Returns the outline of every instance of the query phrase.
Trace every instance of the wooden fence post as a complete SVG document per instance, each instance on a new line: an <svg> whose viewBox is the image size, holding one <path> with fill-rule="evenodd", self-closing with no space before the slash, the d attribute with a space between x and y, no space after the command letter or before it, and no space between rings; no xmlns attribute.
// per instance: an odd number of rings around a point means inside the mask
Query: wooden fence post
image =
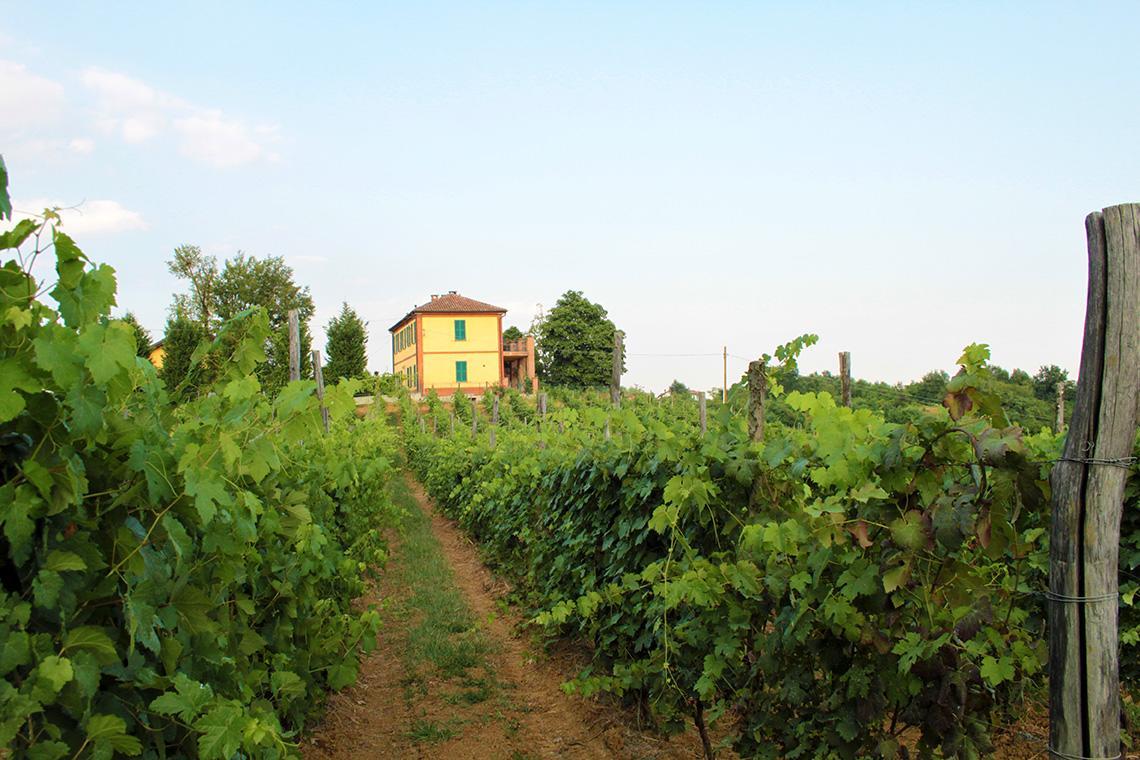
<svg viewBox="0 0 1140 760"><path fill-rule="evenodd" d="M607 417L605 421L604 430L604 439L608 441L611 437L610 419Z"/></svg>
<svg viewBox="0 0 1140 760"><path fill-rule="evenodd" d="M841 401L841 405L845 407L851 407L851 387L850 364L850 353L845 351L839 353L840 389Z"/></svg>
<svg viewBox="0 0 1140 760"><path fill-rule="evenodd" d="M1076 398L1063 455L1052 471L1052 514L1048 603L1050 703L1050 752L1058 756L1111 758L1121 753L1118 645L1118 552L1123 493L1136 429L1140 387L1140 203L1110 207L1086 217L1089 263L1086 316Z"/></svg>
<svg viewBox="0 0 1140 760"><path fill-rule="evenodd" d="M432 417L432 422L433 436L438 435L438 426L436 416L433 412Z"/></svg>
<svg viewBox="0 0 1140 760"><path fill-rule="evenodd" d="M476 435L478 431L478 409L477 404L472 404L472 422L471 429L473 435Z"/></svg>
<svg viewBox="0 0 1140 760"><path fill-rule="evenodd" d="M455 433L455 425L456 415L453 409L450 416L450 432L453 437Z"/></svg>
<svg viewBox="0 0 1140 760"><path fill-rule="evenodd" d="M706 395L704 391L700 391L697 393L698 399L700 433L702 437L707 433L707 414Z"/></svg>
<svg viewBox="0 0 1140 760"><path fill-rule="evenodd" d="M426 424L424 419L421 415L419 418L419 425L421 434L426 433Z"/></svg>
<svg viewBox="0 0 1140 760"><path fill-rule="evenodd" d="M615 330L612 363L612 371L610 393L612 405L616 408L620 408L621 404L621 386L623 343L623 336L620 330Z"/></svg>
<svg viewBox="0 0 1140 760"><path fill-rule="evenodd" d="M498 395L493 396L492 411L492 415L490 433L490 445L495 448L496 442L496 432L499 421L499 399Z"/></svg>
<svg viewBox="0 0 1140 760"><path fill-rule="evenodd" d="M316 392L319 403L324 430L326 434L329 432L330 426L329 410L324 403L324 394L323 371L320 351L314 350L312 353L312 359L314 370L314 376L316 384Z"/></svg>
<svg viewBox="0 0 1140 760"><path fill-rule="evenodd" d="M299 314L298 310L294 309L288 311L289 372L289 381L296 381L300 380L300 347Z"/></svg>
<svg viewBox="0 0 1140 760"><path fill-rule="evenodd" d="M1064 381L1059 381L1056 386L1057 395L1056 406L1056 410L1055 433L1062 433L1064 426L1064 393L1065 385Z"/></svg>
<svg viewBox="0 0 1140 760"><path fill-rule="evenodd" d="M748 426L750 438L754 441L764 441L765 405L767 390L766 369L764 360L754 360L748 364L749 406Z"/></svg>

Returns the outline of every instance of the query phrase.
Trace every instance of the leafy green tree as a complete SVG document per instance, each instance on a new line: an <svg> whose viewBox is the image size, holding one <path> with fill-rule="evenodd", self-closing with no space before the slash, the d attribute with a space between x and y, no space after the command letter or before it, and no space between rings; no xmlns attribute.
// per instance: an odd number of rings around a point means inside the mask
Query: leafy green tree
<svg viewBox="0 0 1140 760"><path fill-rule="evenodd" d="M367 325L347 303L343 303L341 312L329 322L326 328L327 341L326 345L327 363L324 369L324 374L326 382L334 382L343 378L364 378L368 377L366 347L368 337L366 329Z"/></svg>
<svg viewBox="0 0 1140 760"><path fill-rule="evenodd" d="M925 374L919 381L911 383L905 386L905 392L909 395L916 398L940 403L945 396L950 378L947 372L940 370L933 370Z"/></svg>
<svg viewBox="0 0 1140 760"><path fill-rule="evenodd" d="M149 331L139 323L133 313L128 312L120 319L132 328L136 342L137 356L144 358L148 358L153 341Z"/></svg>
<svg viewBox="0 0 1140 760"><path fill-rule="evenodd" d="M176 295L171 311L197 322L211 335L216 329L215 319L219 273L216 258L204 255L198 246L183 245L176 248L172 258L167 264L169 271L180 279L187 280L190 284L190 293Z"/></svg>
<svg viewBox="0 0 1140 760"><path fill-rule="evenodd" d="M502 337L504 341L509 341L513 342L522 340L526 335L516 326L511 325L503 332Z"/></svg>
<svg viewBox="0 0 1140 760"><path fill-rule="evenodd" d="M672 396L684 396L690 393L689 387L680 381L675 379L669 386L668 391Z"/></svg>
<svg viewBox="0 0 1140 760"><path fill-rule="evenodd" d="M174 315L167 321L163 346L165 352L159 376L169 390L174 391L186 380L190 370L192 355L199 344L208 337L204 327L196 321L184 316ZM194 395L189 385L182 395L188 397Z"/></svg>
<svg viewBox="0 0 1140 760"><path fill-rule="evenodd" d="M1063 383L1067 389L1070 383L1067 371L1055 365L1041 366L1032 379L1033 394L1038 398L1044 400L1052 400L1056 398L1057 383Z"/></svg>
<svg viewBox="0 0 1140 760"><path fill-rule="evenodd" d="M570 290L563 294L552 309L543 315L535 326L538 351L538 375L545 384L553 386L584 387L608 385L611 377L613 344L616 328L604 307L585 298L582 292Z"/></svg>
<svg viewBox="0 0 1140 760"><path fill-rule="evenodd" d="M196 246L180 246L168 265L172 273L189 282L190 292L176 297L171 310L174 317L185 318L197 323L211 339L217 334L221 323L255 307L265 307L269 319L270 335L266 343L267 361L256 369L263 389L272 396L288 382L288 311L298 309L300 322L301 373L303 377L311 374L311 336L307 325L315 309L308 287L299 287L293 280L293 271L281 257L258 258L239 252L235 258L226 261L220 271L214 258L203 255Z"/></svg>

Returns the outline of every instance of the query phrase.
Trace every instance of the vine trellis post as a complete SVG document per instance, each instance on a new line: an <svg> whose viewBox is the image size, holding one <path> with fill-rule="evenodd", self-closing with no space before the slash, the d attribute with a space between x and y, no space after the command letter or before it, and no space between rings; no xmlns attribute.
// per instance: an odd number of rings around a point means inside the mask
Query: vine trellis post
<svg viewBox="0 0 1140 760"><path fill-rule="evenodd" d="M620 408L621 402L621 381L623 360L623 333L619 330L615 330L612 360L612 371L610 393L612 405L616 408Z"/></svg>
<svg viewBox="0 0 1140 760"><path fill-rule="evenodd" d="M840 393L841 401L841 405L845 407L851 407L851 385L850 362L850 352L845 351L839 353Z"/></svg>
<svg viewBox="0 0 1140 760"><path fill-rule="evenodd" d="M288 328L288 361L289 381L299 381L301 376L301 365L299 315L298 309L292 309L287 312Z"/></svg>
<svg viewBox="0 0 1140 760"><path fill-rule="evenodd" d="M1111 758L1120 756L1120 697L1118 651L1118 556L1123 495L1140 407L1140 204L1126 204L1091 213L1086 219L1089 265L1087 304L1077 392L1063 455L1052 471L1052 513L1048 604L1050 703L1050 752L1055 757Z"/></svg>

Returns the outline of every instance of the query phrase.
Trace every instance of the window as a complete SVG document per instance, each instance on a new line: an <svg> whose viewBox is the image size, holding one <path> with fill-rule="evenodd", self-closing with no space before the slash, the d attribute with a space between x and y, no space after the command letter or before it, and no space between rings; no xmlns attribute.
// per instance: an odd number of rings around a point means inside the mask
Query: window
<svg viewBox="0 0 1140 760"><path fill-rule="evenodd" d="M462 341L466 340L466 325L465 320L458 319L454 321L454 339L457 341Z"/></svg>
<svg viewBox="0 0 1140 760"><path fill-rule="evenodd" d="M456 361L456 382L467 382L467 361Z"/></svg>

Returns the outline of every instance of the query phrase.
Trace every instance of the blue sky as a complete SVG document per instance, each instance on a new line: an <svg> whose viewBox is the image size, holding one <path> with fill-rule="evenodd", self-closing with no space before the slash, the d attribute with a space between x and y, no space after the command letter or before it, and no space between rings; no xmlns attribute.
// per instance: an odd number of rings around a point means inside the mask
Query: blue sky
<svg viewBox="0 0 1140 760"><path fill-rule="evenodd" d="M59 4L48 15L35 3L5 3L0 18L0 149L9 165L16 208L85 202L67 225L87 252L119 270L120 302L158 334L177 283L164 267L175 245L192 242L223 259L237 252L284 256L317 301L316 334L346 300L370 322L372 369L389 367L388 325L431 293L453 290L509 308L507 322L527 327L536 309L572 288L603 304L627 335L629 382L660 390L674 378L705 388L720 384L720 356L665 356L729 353L751 358L804 331L822 336L802 366L835 370L837 351L849 350L855 375L894 382L951 365L967 342L988 342L1001 365L1029 369L1053 362L1074 370L1079 354L1085 284L1084 215L1105 205L1140 200L1139 6L1135 3L781 4L349 4L199 2L192 4ZM729 375L739 377L745 361L733 358Z"/></svg>

